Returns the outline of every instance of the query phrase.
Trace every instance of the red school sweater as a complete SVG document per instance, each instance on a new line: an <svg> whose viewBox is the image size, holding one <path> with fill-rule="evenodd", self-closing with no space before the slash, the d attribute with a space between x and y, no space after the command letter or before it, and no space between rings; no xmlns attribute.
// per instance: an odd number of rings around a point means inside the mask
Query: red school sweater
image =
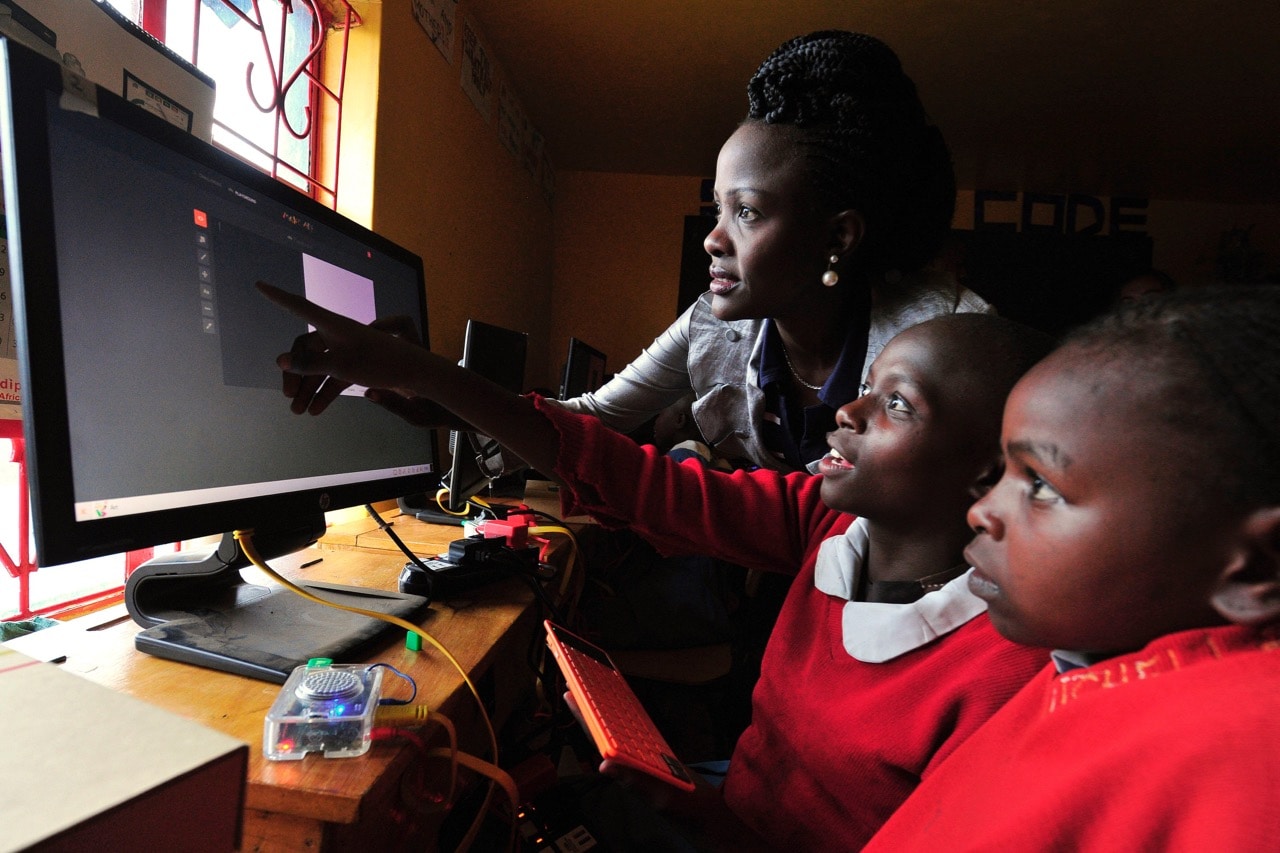
<svg viewBox="0 0 1280 853"><path fill-rule="evenodd" d="M865 849L869 851L1162 851L1231 852L1280 850L1280 656L1276 630L1260 632L1234 626L1181 632L1157 639L1141 651L1059 675L1050 665L925 781Z"/></svg>
<svg viewBox="0 0 1280 853"><path fill-rule="evenodd" d="M752 720L733 753L723 792L731 811L774 846L809 851L858 849L929 772L1043 666L1048 652L1012 644L995 633L984 611L936 639L923 623L917 647L881 664L854 659L843 646L845 599L817 590L813 577L822 541L845 534L855 518L827 508L820 498L821 477L767 471L718 473L694 464L683 465L614 433L593 418L574 415L540 401L540 406L562 434L557 473L570 488L563 498L568 513L585 509L603 523L630 527L667 553L704 553L748 567L797 575L770 638L753 698Z"/></svg>

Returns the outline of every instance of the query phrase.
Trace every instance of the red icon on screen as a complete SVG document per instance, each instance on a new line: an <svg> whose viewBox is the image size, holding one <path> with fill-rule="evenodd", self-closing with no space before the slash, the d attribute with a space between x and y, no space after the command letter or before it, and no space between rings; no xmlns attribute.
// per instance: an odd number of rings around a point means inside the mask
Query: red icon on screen
<svg viewBox="0 0 1280 853"><path fill-rule="evenodd" d="M207 214L203 211L199 209L193 209L195 224L200 227L208 227L208 223Z"/></svg>

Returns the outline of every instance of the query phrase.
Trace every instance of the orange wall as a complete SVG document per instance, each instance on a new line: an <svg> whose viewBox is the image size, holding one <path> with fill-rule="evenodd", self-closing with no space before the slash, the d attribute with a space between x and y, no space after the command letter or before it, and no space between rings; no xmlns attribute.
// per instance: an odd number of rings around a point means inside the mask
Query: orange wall
<svg viewBox="0 0 1280 853"><path fill-rule="evenodd" d="M459 85L460 66L446 63L412 15L409 3L382 4L372 229L418 253L424 260L432 350L459 357L468 317L531 333L526 385L536 384L547 371L552 281L552 223L550 206L535 181L501 145L492 126L486 123Z"/></svg>
<svg viewBox="0 0 1280 853"><path fill-rule="evenodd" d="M557 387L569 336L578 336L607 353L611 372L625 365L675 318L684 216L697 213L700 176L679 177L562 171L556 174L555 201L549 205L536 181L501 146L494 128L481 117L459 85L460 66L446 63L412 16L409 4L376 4L357 1L369 33L381 39L378 66L369 72L378 95L376 117L371 195L358 191L359 168L343 166L343 195L370 211L348 213L421 255L425 262L432 348L448 355L460 355L465 321L469 317L531 332L526 387ZM1226 229L1254 225L1254 246L1266 254L1268 272L1280 263L1280 206L1151 200L1146 230L1154 239L1155 263L1186 284L1212 280L1217 240ZM955 227L972 227L972 188L959 192ZM369 156L344 140L343 160Z"/></svg>
<svg viewBox="0 0 1280 853"><path fill-rule="evenodd" d="M697 213L699 179L573 172L557 172L554 204L548 204L538 184L508 153L459 85L458 43L453 64L446 63L413 17L408 4L382 4L355 0L364 25L353 30L346 89L377 94L352 98L344 119L340 200L341 211L422 256L425 268L432 349L450 355L460 355L466 318L471 317L531 333L526 386L557 388L569 337L577 335L608 354L610 371L625 365L675 318L684 215ZM358 60L378 56L376 65ZM359 106L376 102L376 111Z"/></svg>
<svg viewBox="0 0 1280 853"><path fill-rule="evenodd" d="M551 366L561 364L569 336L577 335L607 353L610 372L622 368L674 319L678 291L683 218L697 213L700 178L578 172L560 172L555 207L555 240ZM1264 256L1264 269L1273 274L1280 270L1280 206L1152 199L1147 209L1145 230L1153 239L1154 264L1183 284L1198 285L1214 281L1218 241L1225 230L1252 227L1251 246ZM958 194L954 227L967 229L973 226L973 190L963 188Z"/></svg>
<svg viewBox="0 0 1280 853"><path fill-rule="evenodd" d="M558 173L555 205L554 270L551 367L555 370L562 364L570 336L577 336L606 353L610 373L626 365L676 318L684 216L698 213L699 178L562 171Z"/></svg>

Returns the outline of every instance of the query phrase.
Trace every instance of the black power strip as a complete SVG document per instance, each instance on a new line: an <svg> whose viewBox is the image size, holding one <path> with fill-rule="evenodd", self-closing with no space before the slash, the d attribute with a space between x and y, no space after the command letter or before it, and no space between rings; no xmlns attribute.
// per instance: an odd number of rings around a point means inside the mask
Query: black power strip
<svg viewBox="0 0 1280 853"><path fill-rule="evenodd" d="M447 558L424 559L421 566L414 562L406 563L399 577L398 586L401 592L427 596L433 600L443 600L462 592L512 577L514 572L536 570L538 562L538 551L537 547L509 548L501 538L468 537L451 542Z"/></svg>

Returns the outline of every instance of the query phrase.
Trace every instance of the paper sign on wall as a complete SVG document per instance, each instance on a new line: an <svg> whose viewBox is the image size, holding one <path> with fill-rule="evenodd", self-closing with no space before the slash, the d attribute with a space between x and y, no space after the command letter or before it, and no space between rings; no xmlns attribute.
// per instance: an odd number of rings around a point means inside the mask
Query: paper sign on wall
<svg viewBox="0 0 1280 853"><path fill-rule="evenodd" d="M412 0L412 12L429 39L449 64L453 63L453 52L454 34L457 11L457 0Z"/></svg>
<svg viewBox="0 0 1280 853"><path fill-rule="evenodd" d="M494 84L494 66L490 53L469 20L464 20L462 26L462 53L461 86L487 123L491 121Z"/></svg>
<svg viewBox="0 0 1280 853"><path fill-rule="evenodd" d="M6 227L1 198L0 200L0 419L12 420L21 419L21 389L18 371L18 364L14 338L14 324L10 292L7 240L4 236Z"/></svg>

